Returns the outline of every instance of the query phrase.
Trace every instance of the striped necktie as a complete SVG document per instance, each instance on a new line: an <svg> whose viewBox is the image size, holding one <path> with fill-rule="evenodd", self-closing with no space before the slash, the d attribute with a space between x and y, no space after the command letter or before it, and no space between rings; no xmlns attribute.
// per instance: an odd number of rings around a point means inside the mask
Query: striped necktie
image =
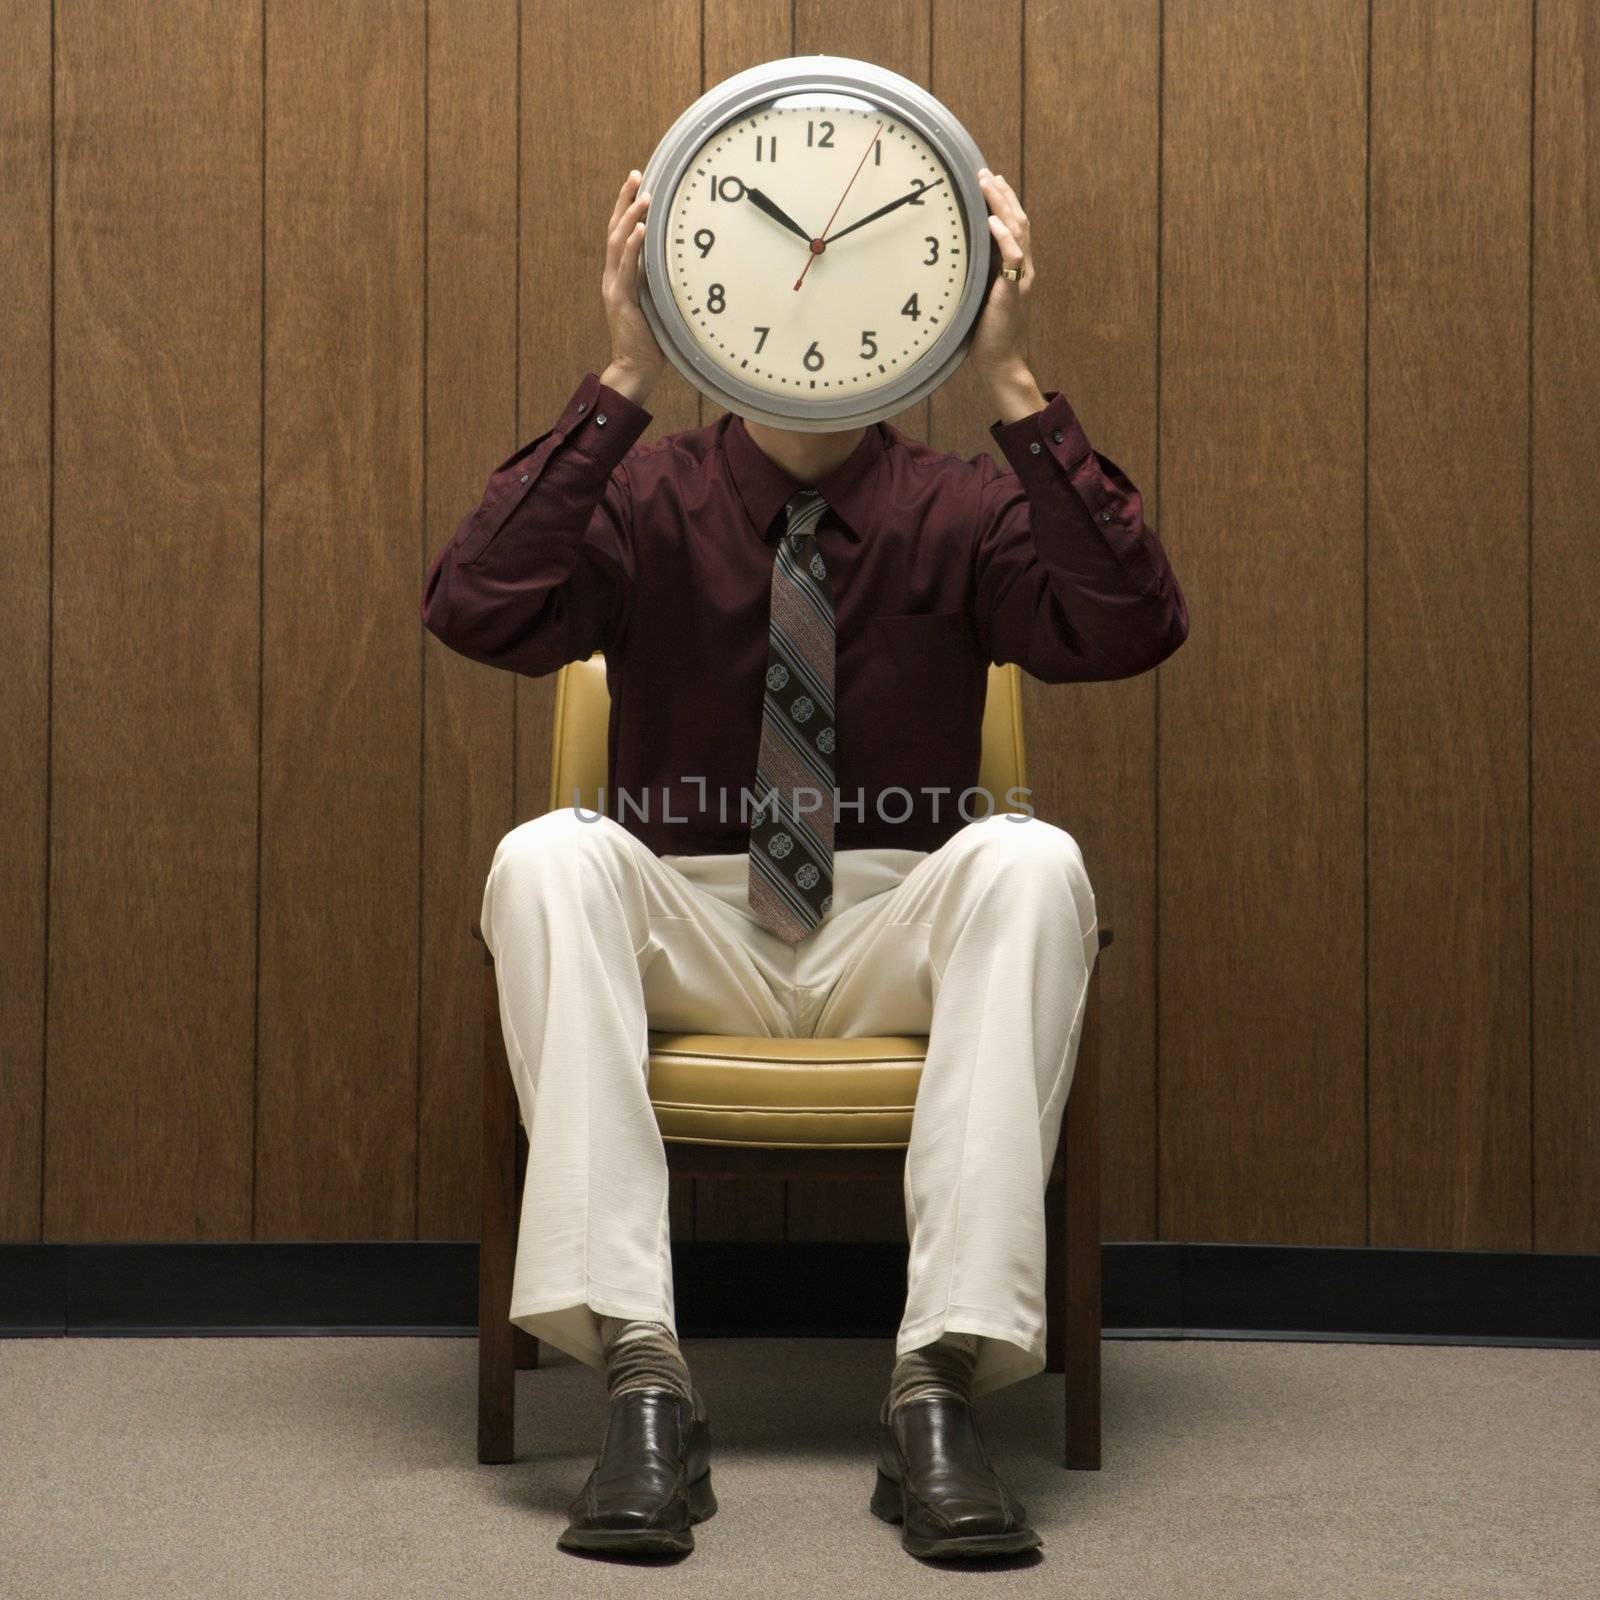
<svg viewBox="0 0 1600 1600"><path fill-rule="evenodd" d="M750 833L748 901L757 920L790 945L807 936L827 914L832 902L834 815L834 686L835 640L833 606L814 532L828 503L813 489L802 489L786 504L787 524L778 541L771 588L768 655L761 736L754 792L759 801Z"/></svg>

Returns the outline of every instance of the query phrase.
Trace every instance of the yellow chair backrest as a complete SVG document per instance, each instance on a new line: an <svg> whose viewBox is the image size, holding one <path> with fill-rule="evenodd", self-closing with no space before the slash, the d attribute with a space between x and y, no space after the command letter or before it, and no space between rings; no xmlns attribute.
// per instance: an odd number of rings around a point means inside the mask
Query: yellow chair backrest
<svg viewBox="0 0 1600 1600"><path fill-rule="evenodd" d="M591 811L598 807L600 792L606 781L609 696L602 655L598 653L562 668L557 675L554 715L549 809L578 804ZM978 784L994 797L995 809L1019 809L1006 805L1007 790L1027 784L1022 723L1020 671L1015 664L989 667Z"/></svg>
<svg viewBox="0 0 1600 1600"><path fill-rule="evenodd" d="M605 659L598 651L585 661L572 661L555 675L555 720L550 737L550 811L575 803L590 812L600 805L600 791L605 783L606 725L611 714L611 695L605 684ZM1027 765L1022 748L1022 673L1013 665L989 668L989 692L984 700L984 745L978 764L978 784L994 796L995 811L1021 810L1021 806L1006 805L1006 790L1027 785Z"/></svg>

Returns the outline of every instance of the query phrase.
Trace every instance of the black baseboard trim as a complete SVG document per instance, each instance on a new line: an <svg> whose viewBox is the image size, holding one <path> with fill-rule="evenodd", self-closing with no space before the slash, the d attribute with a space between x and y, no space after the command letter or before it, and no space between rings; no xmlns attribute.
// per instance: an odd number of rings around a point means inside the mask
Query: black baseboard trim
<svg viewBox="0 0 1600 1600"><path fill-rule="evenodd" d="M1103 1252L1104 1327L1111 1337L1355 1341L1600 1347L1600 1255L1173 1243L1108 1243ZM0 1244L0 1336L122 1336L467 1335L476 1331L477 1246L469 1241L349 1242L83 1243ZM684 1241L673 1245L678 1328L684 1336L889 1337L898 1326L905 1295L905 1246L891 1243L733 1243Z"/></svg>

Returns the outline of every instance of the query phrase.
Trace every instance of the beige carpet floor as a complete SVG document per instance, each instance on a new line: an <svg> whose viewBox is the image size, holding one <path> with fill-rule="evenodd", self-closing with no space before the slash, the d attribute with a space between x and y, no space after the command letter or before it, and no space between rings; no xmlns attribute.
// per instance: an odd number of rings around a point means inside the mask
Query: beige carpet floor
<svg viewBox="0 0 1600 1600"><path fill-rule="evenodd" d="M465 1339L16 1340L0 1344L0 1595L19 1600L96 1596L224 1599L495 1596L889 1597L965 1593L1069 1597L1350 1597L1354 1600L1595 1600L1600 1591L1600 1352L1311 1343L1110 1341L1105 1345L1106 1467L1097 1474L1059 1468L1060 1380L1040 1376L981 1401L986 1431L1044 1539L1044 1552L997 1570L953 1569L915 1561L868 1511L870 1424L888 1367L887 1341L688 1340L685 1346L711 1410L718 1514L698 1530L696 1552L672 1563L630 1567L564 1554L553 1543L597 1445L605 1407L597 1376L563 1356L519 1378L518 1462L483 1468L474 1461L475 1344Z"/></svg>

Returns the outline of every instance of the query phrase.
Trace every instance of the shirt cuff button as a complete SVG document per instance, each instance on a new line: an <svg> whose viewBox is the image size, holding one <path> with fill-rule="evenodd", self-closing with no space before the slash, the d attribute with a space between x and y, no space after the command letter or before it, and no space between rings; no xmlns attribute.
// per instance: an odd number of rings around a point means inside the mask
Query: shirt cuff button
<svg viewBox="0 0 1600 1600"><path fill-rule="evenodd" d="M1063 440L1063 430L1057 429L1053 431L1052 437L1054 442L1060 444Z"/></svg>
<svg viewBox="0 0 1600 1600"><path fill-rule="evenodd" d="M1039 442L1035 441L1030 443L1030 452L1036 455L1040 453L1042 448Z"/></svg>
<svg viewBox="0 0 1600 1600"><path fill-rule="evenodd" d="M605 426L607 419L605 413L596 413L594 419L596 426Z"/></svg>
<svg viewBox="0 0 1600 1600"><path fill-rule="evenodd" d="M1103 510L1100 514L1100 520L1103 522L1109 522L1111 519L1111 512Z"/></svg>
<svg viewBox="0 0 1600 1600"><path fill-rule="evenodd" d="M529 475L524 473L519 476L519 482L525 484L529 481Z"/></svg>

